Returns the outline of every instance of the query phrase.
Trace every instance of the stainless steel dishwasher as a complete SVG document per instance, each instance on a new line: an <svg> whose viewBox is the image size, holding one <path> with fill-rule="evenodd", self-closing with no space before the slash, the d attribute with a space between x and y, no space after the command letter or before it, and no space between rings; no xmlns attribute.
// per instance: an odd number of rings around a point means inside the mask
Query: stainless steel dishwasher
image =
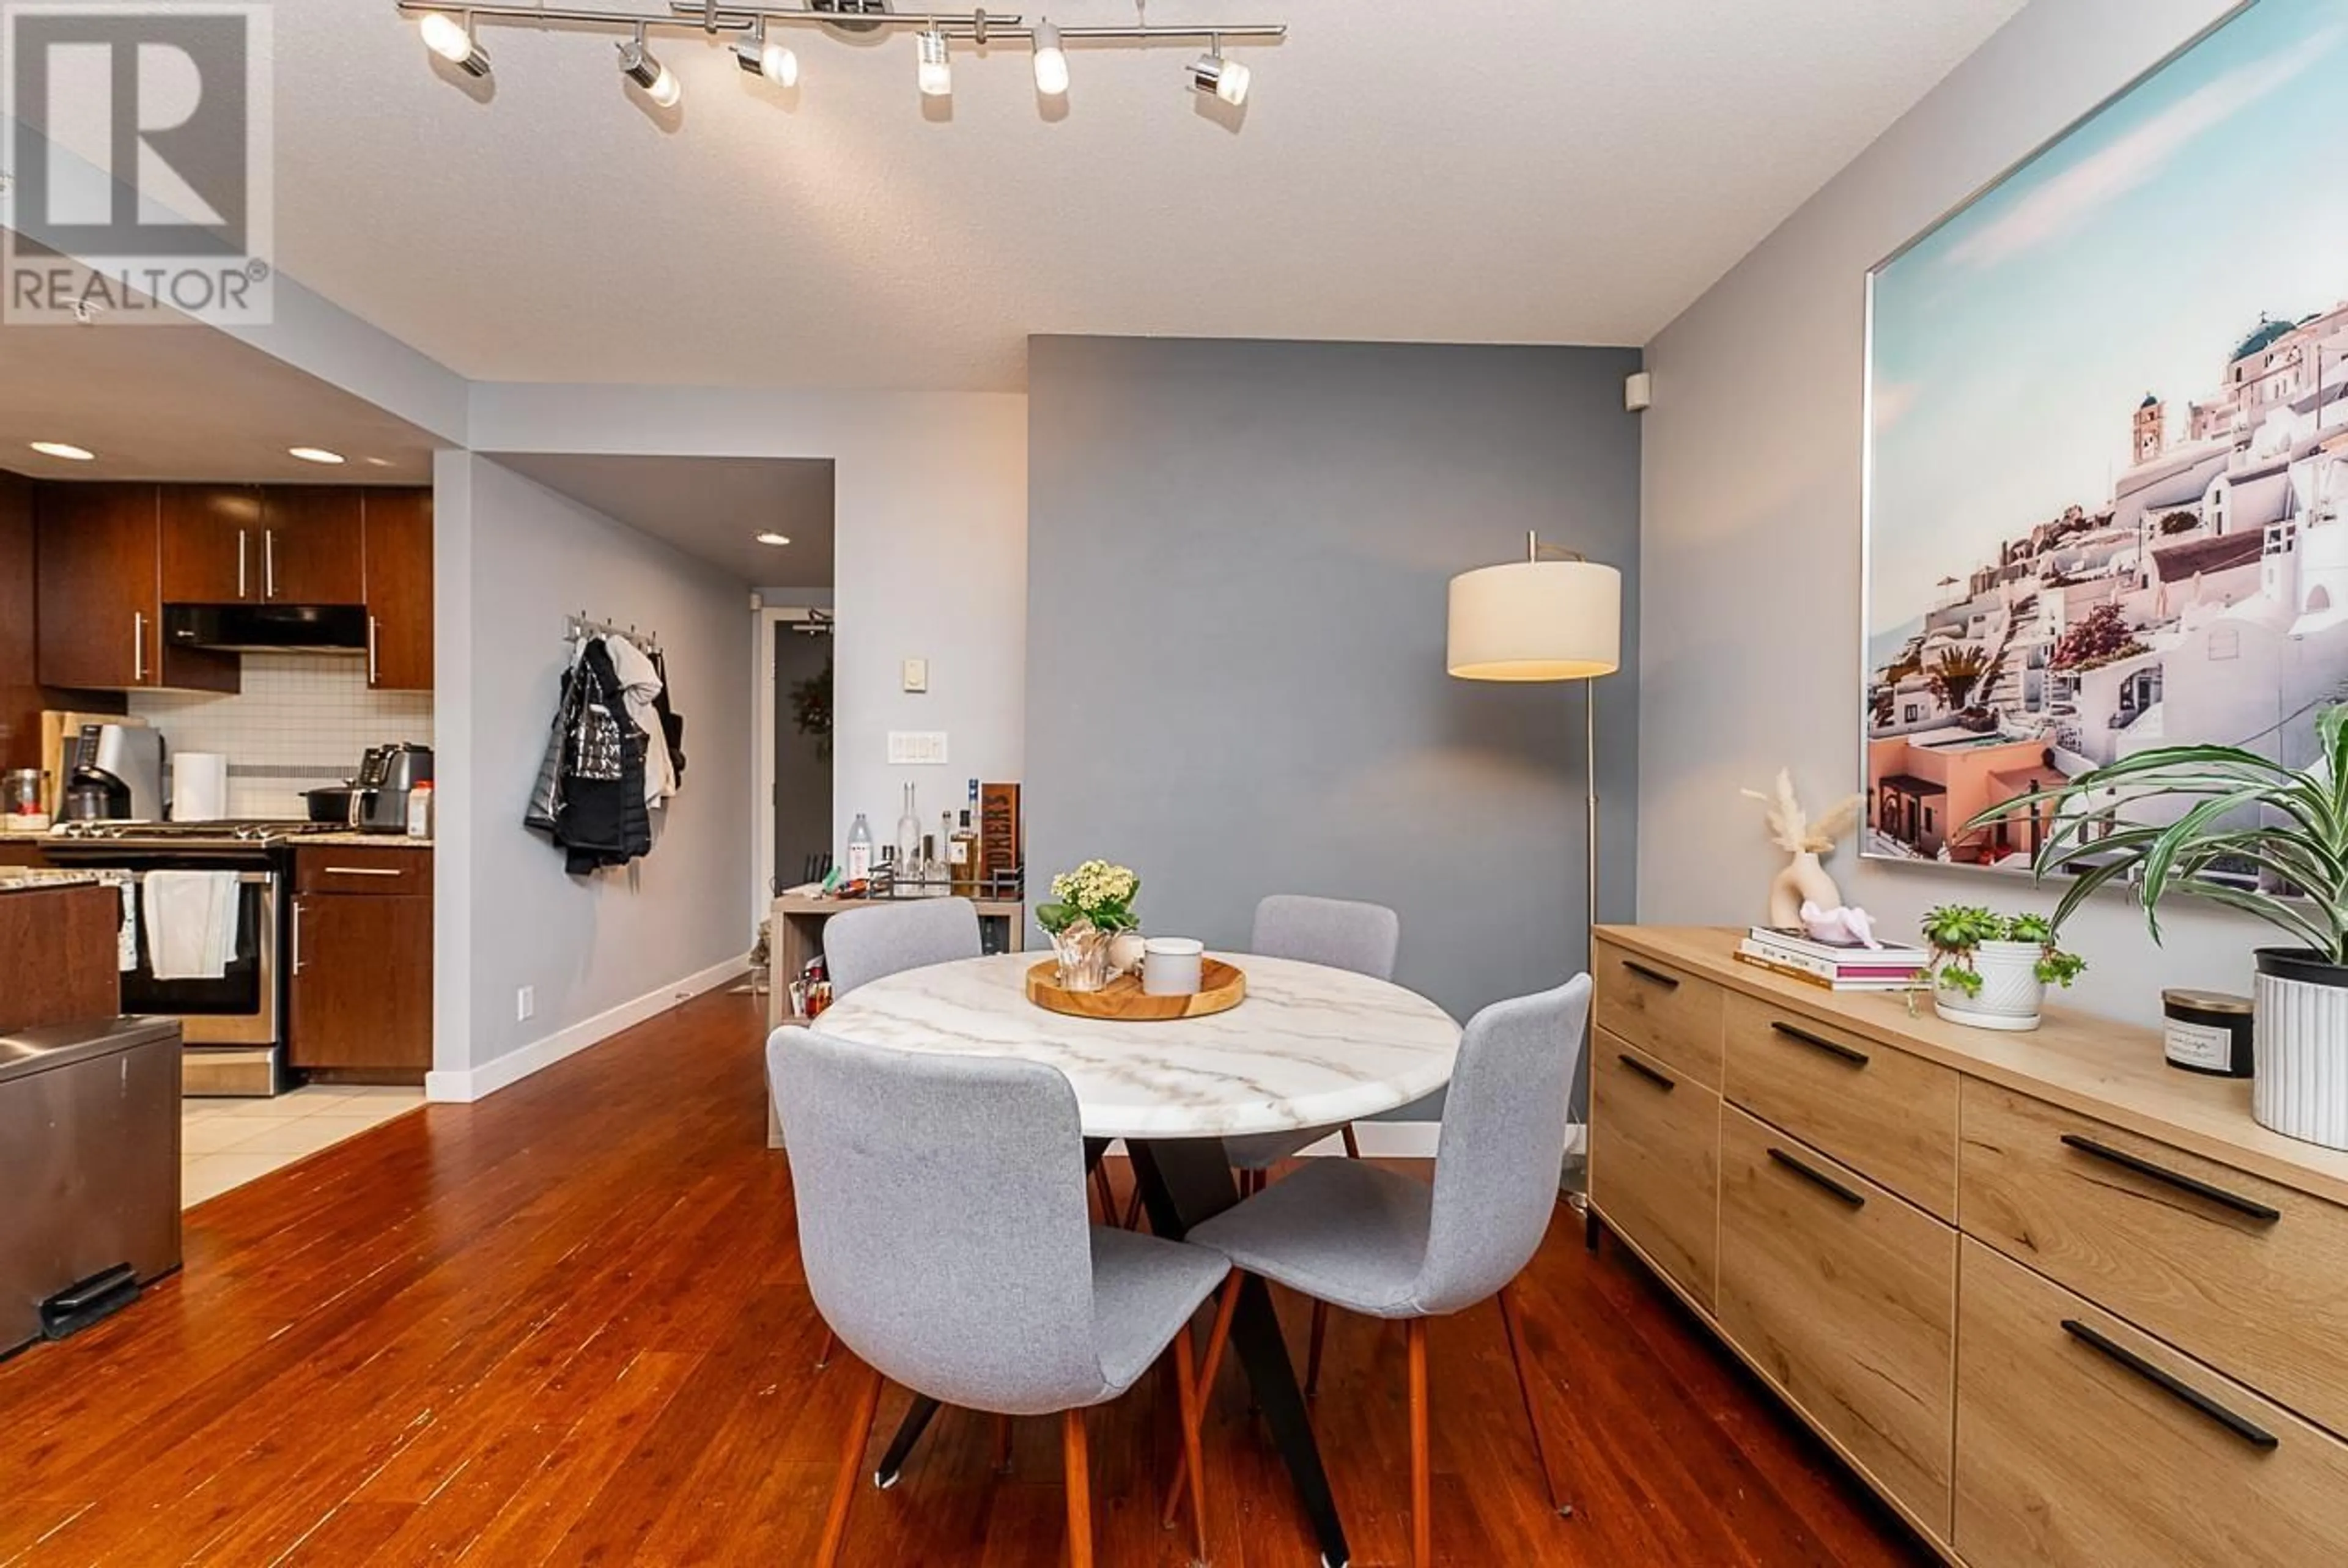
<svg viewBox="0 0 2348 1568"><path fill-rule="evenodd" d="M60 1337L134 1301L141 1286L180 1266L180 1029L174 1018L128 1017L0 1034L0 1357L37 1339Z"/></svg>

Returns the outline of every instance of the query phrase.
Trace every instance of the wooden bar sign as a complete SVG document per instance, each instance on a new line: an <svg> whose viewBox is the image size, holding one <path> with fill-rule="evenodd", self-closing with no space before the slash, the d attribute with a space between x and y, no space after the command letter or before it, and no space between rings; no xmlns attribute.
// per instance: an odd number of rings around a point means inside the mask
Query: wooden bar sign
<svg viewBox="0 0 2348 1568"><path fill-rule="evenodd" d="M1024 845L1020 804L1020 785L1015 783L988 783L981 785L979 830L983 875L990 882L1023 866Z"/></svg>

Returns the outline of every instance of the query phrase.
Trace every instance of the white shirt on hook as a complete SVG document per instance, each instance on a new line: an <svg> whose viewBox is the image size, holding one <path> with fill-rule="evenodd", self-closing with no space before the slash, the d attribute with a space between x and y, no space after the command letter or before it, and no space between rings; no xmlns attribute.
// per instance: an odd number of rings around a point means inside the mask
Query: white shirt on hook
<svg viewBox="0 0 2348 1568"><path fill-rule="evenodd" d="M656 810L677 793L678 783L655 702L664 687L654 662L631 640L619 634L605 635L606 651L621 683L629 716L645 736L645 804Z"/></svg>

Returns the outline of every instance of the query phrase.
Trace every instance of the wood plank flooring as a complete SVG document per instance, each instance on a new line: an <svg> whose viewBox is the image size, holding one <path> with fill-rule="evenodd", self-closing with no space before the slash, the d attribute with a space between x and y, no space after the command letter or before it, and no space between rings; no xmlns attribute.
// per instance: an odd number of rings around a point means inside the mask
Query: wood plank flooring
<svg viewBox="0 0 2348 1568"><path fill-rule="evenodd" d="M433 1106L201 1204L188 1214L186 1270L111 1322L0 1364L0 1564L790 1564L810 1558L860 1369L813 1366L822 1335L799 1276L787 1162L766 1148L758 1016L749 999L708 996L473 1106ZM1430 1335L1436 1559L1463 1564L1913 1564L1931 1558L1616 1246L1591 1259L1563 1206L1520 1296L1570 1520L1549 1512L1496 1307L1436 1322ZM857 1564L1047 1565L1061 1557L1060 1431L1048 1419L1019 1422L1010 1475L996 1475L992 1419L945 1411L895 1490L858 1492L845 1556ZM1315 1419L1359 1564L1405 1562L1409 1463L1401 1327L1334 1317ZM1189 1529L1160 1530L1156 1509L1179 1450L1171 1373L1087 1417L1100 1563L1177 1566L1189 1561ZM1210 1560L1224 1568L1313 1564L1318 1556L1234 1371L1211 1390L1205 1450ZM876 1445L905 1406L895 1389L883 1399ZM1307 1314L1282 1304L1300 1353Z"/></svg>

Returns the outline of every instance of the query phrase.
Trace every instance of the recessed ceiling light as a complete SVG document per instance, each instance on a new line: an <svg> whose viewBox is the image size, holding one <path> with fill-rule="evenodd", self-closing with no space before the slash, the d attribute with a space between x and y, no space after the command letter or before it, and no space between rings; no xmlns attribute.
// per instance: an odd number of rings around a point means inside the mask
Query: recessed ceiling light
<svg viewBox="0 0 2348 1568"><path fill-rule="evenodd" d="M288 449L290 456L303 461L320 465L337 466L344 464L345 460L342 455L324 448L306 446L295 446Z"/></svg>
<svg viewBox="0 0 2348 1568"><path fill-rule="evenodd" d="M392 460L372 456L364 459L369 466L386 468L394 466Z"/></svg>
<svg viewBox="0 0 2348 1568"><path fill-rule="evenodd" d="M32 450L45 456L70 461L86 462L94 460L96 455L89 450L66 443L47 441L36 441L29 444Z"/></svg>
<svg viewBox="0 0 2348 1568"><path fill-rule="evenodd" d="M791 541L788 537L774 531L763 531L756 535L756 541L764 545L779 547L790 545Z"/></svg>

